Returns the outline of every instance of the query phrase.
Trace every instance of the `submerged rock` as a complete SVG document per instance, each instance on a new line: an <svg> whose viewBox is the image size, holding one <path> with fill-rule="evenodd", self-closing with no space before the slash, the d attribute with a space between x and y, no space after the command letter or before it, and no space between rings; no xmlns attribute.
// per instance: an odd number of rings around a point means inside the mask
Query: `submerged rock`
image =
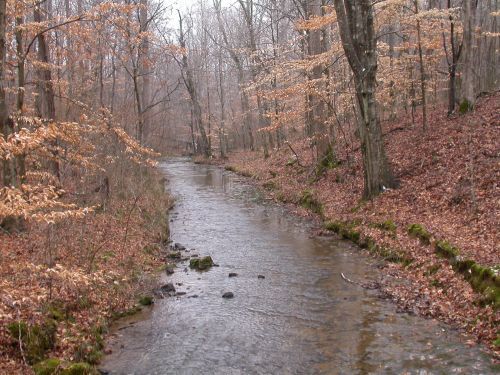
<svg viewBox="0 0 500 375"><path fill-rule="evenodd" d="M257 275L258 279L265 279L265 276L263 275L258 275L258 277Z"/></svg>
<svg viewBox="0 0 500 375"><path fill-rule="evenodd" d="M234 293L232 292L225 292L222 296L222 298L229 299L234 297Z"/></svg>
<svg viewBox="0 0 500 375"><path fill-rule="evenodd" d="M238 274L233 272L232 272L230 273L229 273L228 277L234 277L238 276Z"/></svg>
<svg viewBox="0 0 500 375"><path fill-rule="evenodd" d="M214 264L212 259L209 255L201 258L192 258L190 261L190 268L195 269L200 271L205 270L213 266Z"/></svg>

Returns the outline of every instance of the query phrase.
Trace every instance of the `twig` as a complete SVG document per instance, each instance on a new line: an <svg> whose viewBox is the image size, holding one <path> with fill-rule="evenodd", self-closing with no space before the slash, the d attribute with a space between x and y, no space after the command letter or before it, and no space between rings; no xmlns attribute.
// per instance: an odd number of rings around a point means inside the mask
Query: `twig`
<svg viewBox="0 0 500 375"><path fill-rule="evenodd" d="M294 155L296 159L297 163L300 167L304 167L305 166L301 164L300 159L298 155L292 147L289 141L285 141L285 143L290 149Z"/></svg>
<svg viewBox="0 0 500 375"><path fill-rule="evenodd" d="M122 252L124 249L126 244L129 226L129 223L131 215L140 197L140 194L138 194L135 199L133 204L128 214L127 220L126 223L126 227L124 236L124 240L122 248Z"/></svg>
<svg viewBox="0 0 500 375"><path fill-rule="evenodd" d="M27 361L24 352L22 342L21 329L21 325L20 312L18 307L16 305L16 309L18 324L18 339L19 347L22 359L24 364L27 365Z"/></svg>
<svg viewBox="0 0 500 375"><path fill-rule="evenodd" d="M346 277L343 272L341 272L341 276L344 281L348 282L353 284L360 285L360 284Z"/></svg>

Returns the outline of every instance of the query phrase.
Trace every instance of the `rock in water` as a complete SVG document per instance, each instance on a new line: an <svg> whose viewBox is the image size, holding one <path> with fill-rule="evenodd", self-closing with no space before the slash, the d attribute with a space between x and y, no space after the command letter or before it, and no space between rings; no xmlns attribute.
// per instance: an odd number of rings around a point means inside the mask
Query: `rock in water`
<svg viewBox="0 0 500 375"><path fill-rule="evenodd" d="M175 293L175 290L176 292L174 285L172 283L168 283L160 287L161 292L166 293Z"/></svg>
<svg viewBox="0 0 500 375"><path fill-rule="evenodd" d="M226 292L222 295L222 299L223 298L229 299L234 297L234 294L231 292Z"/></svg>
<svg viewBox="0 0 500 375"><path fill-rule="evenodd" d="M233 272L232 272L228 275L231 279L231 277L235 277L239 275L238 274Z"/></svg>
<svg viewBox="0 0 500 375"><path fill-rule="evenodd" d="M195 269L200 271L205 270L213 266L214 264L212 259L209 255L201 258L192 258L190 261L190 268Z"/></svg>
<svg viewBox="0 0 500 375"><path fill-rule="evenodd" d="M180 251L186 250L186 247L178 243L175 243L174 245L174 249L177 250L182 250Z"/></svg>
<svg viewBox="0 0 500 375"><path fill-rule="evenodd" d="M265 276L263 275L258 275L258 279L265 279Z"/></svg>

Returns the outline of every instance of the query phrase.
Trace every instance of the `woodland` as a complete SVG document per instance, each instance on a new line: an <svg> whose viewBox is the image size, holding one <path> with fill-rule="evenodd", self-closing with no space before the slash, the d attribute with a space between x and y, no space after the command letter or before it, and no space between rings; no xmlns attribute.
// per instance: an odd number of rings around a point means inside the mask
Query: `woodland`
<svg viewBox="0 0 500 375"><path fill-rule="evenodd" d="M93 373L102 356L107 324L115 318L135 312L164 262L162 250L168 238L168 210L174 202L164 191L165 182L155 165L166 155L191 155L196 162L217 164L248 177L274 200L292 205L299 215L313 216L325 224L320 234L336 233L388 262L384 272L409 280L406 285L383 285L384 291L402 308L447 322L472 336L471 345L484 344L497 359L499 354L500 256L499 248L500 52L498 0L200 0L187 3L155 0L0 0L0 317L0 373Z"/></svg>

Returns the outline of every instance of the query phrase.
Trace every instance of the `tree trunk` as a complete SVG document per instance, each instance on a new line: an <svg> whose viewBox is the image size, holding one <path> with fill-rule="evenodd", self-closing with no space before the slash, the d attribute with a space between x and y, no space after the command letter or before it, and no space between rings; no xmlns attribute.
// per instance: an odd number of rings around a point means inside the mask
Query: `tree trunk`
<svg viewBox="0 0 500 375"><path fill-rule="evenodd" d="M39 80L39 84L42 92L42 96L40 104L40 114L45 117L50 121L56 121L55 93L52 81L52 73L49 66L50 62L47 42L44 32L37 35L38 47L38 59L46 65L38 70ZM52 144L55 148L53 155L54 158L50 161L50 165L53 172L60 181L60 166L57 159L58 155L57 146L58 148L58 142L57 140ZM36 5L33 12L35 22L43 22L42 12L38 5Z"/></svg>
<svg viewBox="0 0 500 375"><path fill-rule="evenodd" d="M18 126L16 130L19 131L23 124L20 123L24 114L25 80L25 61L23 45L22 25L24 24L23 16L16 16L16 30L15 35L16 41L17 63L18 83L17 106L17 112L20 118L18 120ZM25 162L26 155L24 154L16 156L16 174L19 180L19 183L24 183L26 171Z"/></svg>
<svg viewBox="0 0 500 375"><path fill-rule="evenodd" d="M313 144L316 149L316 157L318 161L322 162L324 158L333 158L330 154L332 150L331 147L327 129L326 130L327 109L325 105L325 100L317 92L325 92L324 73L325 68L323 64L316 63L308 77L312 81L314 86L308 96L308 114L307 118L309 122L309 128L313 138ZM322 54L326 51L322 36L324 30L318 29L308 31L308 55L311 57ZM318 17L322 16L322 0L308 0L307 5L307 14L309 18L311 16Z"/></svg>
<svg viewBox="0 0 500 375"><path fill-rule="evenodd" d="M148 71L149 49L149 40L147 37L143 37L139 50L138 67L139 75L142 80L141 103L143 112L141 118L142 123L141 142L144 142L144 129L149 129L148 109L151 99L151 90L150 75ZM148 28L148 0L141 0L141 6L139 10L140 30L142 33L146 33Z"/></svg>
<svg viewBox="0 0 500 375"><path fill-rule="evenodd" d="M462 93L461 103L465 103L464 109L469 110L474 107L476 98L475 91L475 80L473 68L474 56L474 39L475 17L477 4L476 0L470 0L463 3L464 11L463 42L464 47L463 66Z"/></svg>
<svg viewBox="0 0 500 375"><path fill-rule="evenodd" d="M420 78L422 99L422 103L423 121L422 119L423 130L425 131L427 127L427 111L426 90L425 69L424 64L422 47L421 36L421 26L419 18L417 17L416 25L417 29L417 38L419 59L420 69ZM418 0L414 0L414 4L415 14L418 15L419 11L418 4Z"/></svg>
<svg viewBox="0 0 500 375"><path fill-rule="evenodd" d="M364 179L364 198L371 199L383 190L397 186L386 158L380 123L377 114L377 107L375 96L377 62L376 45L376 36L374 28L374 14L371 0L364 0L358 1L354 4L346 0L335 0L335 7L342 44L353 73L356 86L356 93L359 110L361 115L358 124L361 141L361 147L363 159Z"/></svg>
<svg viewBox="0 0 500 375"><path fill-rule="evenodd" d="M6 50L7 43L6 38L6 0L0 0L0 132L6 141L8 137L12 132L12 125L9 119L7 103L6 102L5 81L4 76L5 72ZM3 175L3 186L10 186L14 184L15 178L13 166L11 161L3 159L2 163Z"/></svg>
<svg viewBox="0 0 500 375"><path fill-rule="evenodd" d="M182 67L184 74L183 76L185 85L191 100L194 128L199 131L200 139L200 145L196 148L207 157L210 157L211 152L203 124L202 117L202 112L196 88L192 71L188 59L187 52L183 52L182 57ZM186 46L185 35L184 35L182 18L179 11L179 24L180 28L179 41L180 46L185 50Z"/></svg>

